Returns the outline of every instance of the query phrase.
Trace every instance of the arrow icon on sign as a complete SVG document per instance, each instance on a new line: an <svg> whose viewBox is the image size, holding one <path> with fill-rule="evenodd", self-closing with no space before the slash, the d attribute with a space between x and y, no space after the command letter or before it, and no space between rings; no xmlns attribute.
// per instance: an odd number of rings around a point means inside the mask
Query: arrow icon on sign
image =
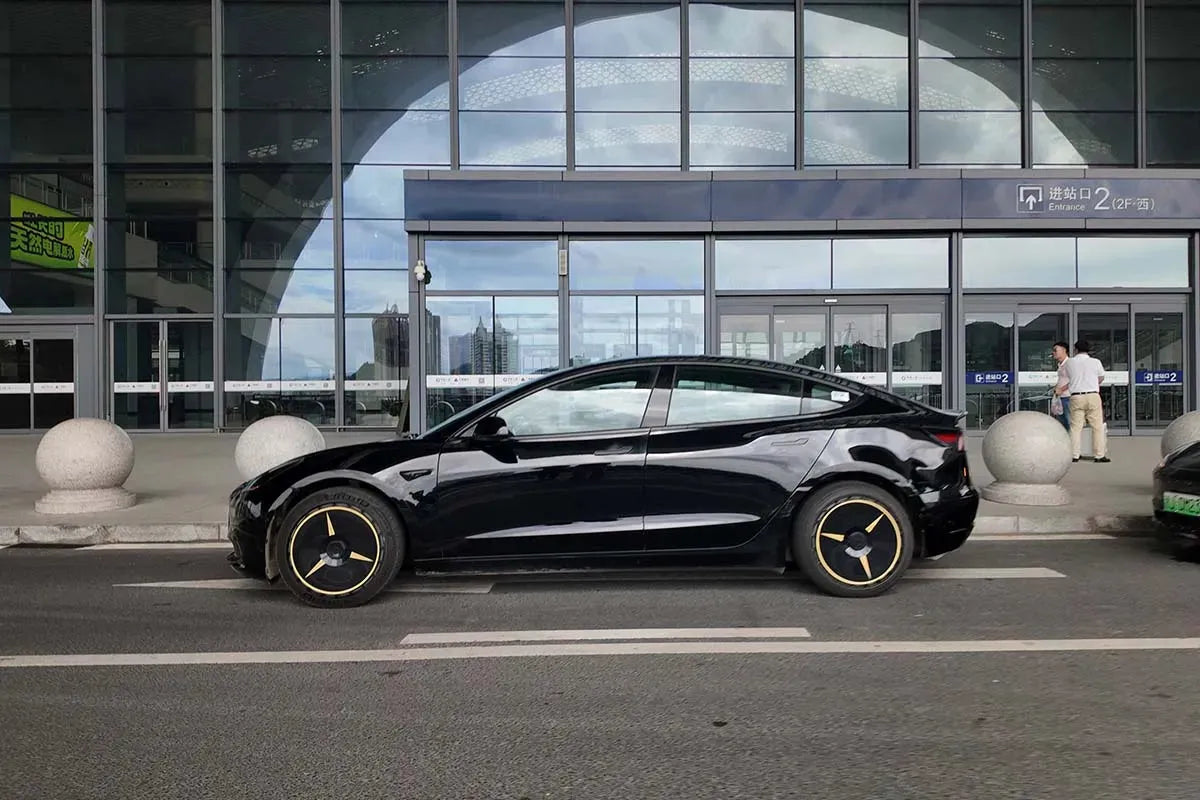
<svg viewBox="0 0 1200 800"><path fill-rule="evenodd" d="M1017 205L1018 211L1025 212L1032 212L1044 210L1044 198L1043 187L1039 185L1023 185L1018 187L1018 192Z"/></svg>

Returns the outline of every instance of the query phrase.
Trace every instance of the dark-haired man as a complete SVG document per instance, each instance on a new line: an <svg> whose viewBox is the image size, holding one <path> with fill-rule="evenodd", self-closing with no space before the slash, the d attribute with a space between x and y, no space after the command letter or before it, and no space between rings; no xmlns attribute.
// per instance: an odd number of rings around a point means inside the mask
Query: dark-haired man
<svg viewBox="0 0 1200 800"><path fill-rule="evenodd" d="M1075 345L1076 354L1065 362L1067 378L1067 389L1070 395L1070 428L1073 462L1078 462L1080 458L1082 431L1085 423L1092 428L1094 462L1099 463L1110 463L1107 455L1103 411L1099 390L1106 374L1100 361L1090 356L1090 344L1085 340L1078 340Z"/></svg>

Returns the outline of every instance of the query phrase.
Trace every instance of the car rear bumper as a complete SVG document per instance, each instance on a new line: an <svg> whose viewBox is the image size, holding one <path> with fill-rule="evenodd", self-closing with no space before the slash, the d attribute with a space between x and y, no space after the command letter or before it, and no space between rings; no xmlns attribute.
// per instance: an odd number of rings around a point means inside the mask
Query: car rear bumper
<svg viewBox="0 0 1200 800"><path fill-rule="evenodd" d="M920 556L925 557L934 556L953 551L962 546L970 535L974 527L980 501L978 492L972 488L960 495L949 499L942 499L927 508L920 522L922 537Z"/></svg>

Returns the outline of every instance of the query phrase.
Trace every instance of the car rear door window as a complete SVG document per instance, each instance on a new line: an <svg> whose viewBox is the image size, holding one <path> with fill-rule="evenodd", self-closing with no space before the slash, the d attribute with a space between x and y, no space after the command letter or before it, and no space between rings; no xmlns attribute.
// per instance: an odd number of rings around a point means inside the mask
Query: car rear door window
<svg viewBox="0 0 1200 800"><path fill-rule="evenodd" d="M714 366L680 366L677 370L667 418L667 425L687 425L797 416L802 413L803 381L800 377L753 370Z"/></svg>
<svg viewBox="0 0 1200 800"><path fill-rule="evenodd" d="M633 429L641 426L657 373L657 367L642 367L584 376L546 387L516 401L498 413L513 436L558 435Z"/></svg>

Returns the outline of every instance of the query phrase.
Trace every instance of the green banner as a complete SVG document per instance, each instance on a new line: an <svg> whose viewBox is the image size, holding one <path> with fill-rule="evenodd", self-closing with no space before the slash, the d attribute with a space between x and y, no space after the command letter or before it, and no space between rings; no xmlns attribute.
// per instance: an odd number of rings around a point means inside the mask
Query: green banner
<svg viewBox="0 0 1200 800"><path fill-rule="evenodd" d="M10 252L12 261L54 269L94 269L94 224L51 207L17 195L11 195Z"/></svg>

